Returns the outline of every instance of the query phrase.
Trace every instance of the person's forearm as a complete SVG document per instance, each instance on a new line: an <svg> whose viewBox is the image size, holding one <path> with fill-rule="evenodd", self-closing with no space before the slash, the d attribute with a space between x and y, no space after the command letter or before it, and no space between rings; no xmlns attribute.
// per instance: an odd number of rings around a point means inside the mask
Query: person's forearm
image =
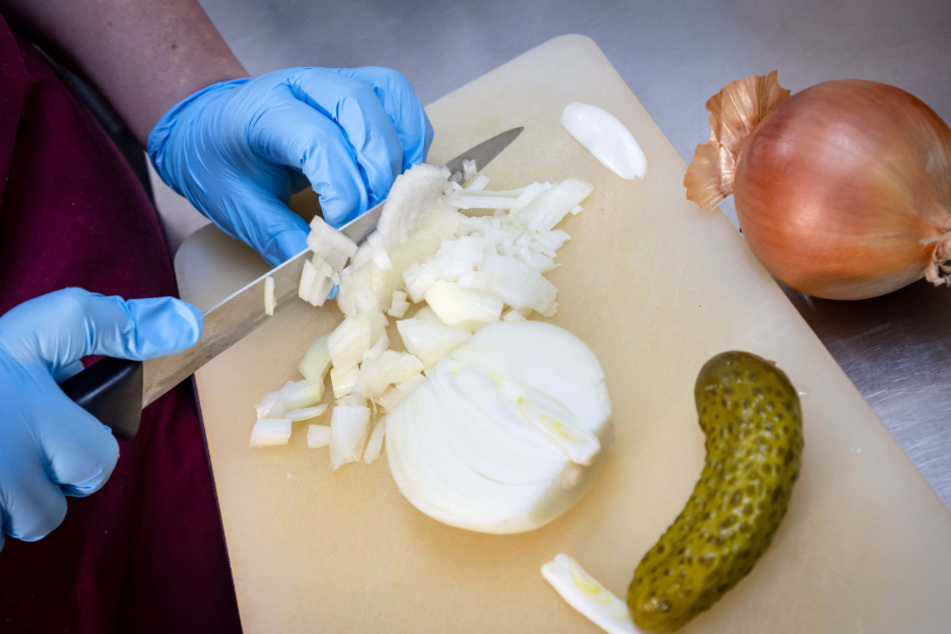
<svg viewBox="0 0 951 634"><path fill-rule="evenodd" d="M6 18L56 53L65 55L70 63L98 88L123 118L138 140L144 145L149 133L162 115L187 95L216 82L248 75L195 0L0 0L0 9Z"/></svg>

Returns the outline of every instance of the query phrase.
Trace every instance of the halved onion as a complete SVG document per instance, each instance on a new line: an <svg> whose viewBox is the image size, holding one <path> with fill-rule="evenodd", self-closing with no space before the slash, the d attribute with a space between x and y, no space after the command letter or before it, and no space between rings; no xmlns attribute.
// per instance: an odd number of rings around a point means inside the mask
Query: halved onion
<svg viewBox="0 0 951 634"><path fill-rule="evenodd" d="M568 332L550 324L526 321L487 324L436 366L425 381L388 415L387 450L391 471L403 495L419 510L444 523L480 532L511 533L538 528L559 516L580 498L596 472L612 433L611 414L603 373L592 351Z"/></svg>

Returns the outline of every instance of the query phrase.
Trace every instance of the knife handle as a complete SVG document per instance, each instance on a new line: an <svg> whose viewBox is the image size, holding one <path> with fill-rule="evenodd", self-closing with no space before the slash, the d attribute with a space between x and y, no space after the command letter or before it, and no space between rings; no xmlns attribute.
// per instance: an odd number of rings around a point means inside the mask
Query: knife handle
<svg viewBox="0 0 951 634"><path fill-rule="evenodd" d="M141 361L136 361L105 357L60 384L61 390L78 405L94 416L111 430L117 438L124 440L132 439L137 433L141 419L143 384L143 366Z"/></svg>

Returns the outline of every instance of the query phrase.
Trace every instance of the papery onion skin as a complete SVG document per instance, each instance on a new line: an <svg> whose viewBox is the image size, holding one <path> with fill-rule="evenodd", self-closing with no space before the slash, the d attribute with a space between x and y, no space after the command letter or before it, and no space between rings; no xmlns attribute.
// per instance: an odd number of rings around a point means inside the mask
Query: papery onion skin
<svg viewBox="0 0 951 634"><path fill-rule="evenodd" d="M862 299L889 293L926 276L933 284L946 284L948 269L941 266L951 255L951 130L929 107L909 93L887 84L861 80L843 80L821 83L793 95L773 111L755 128L739 151L732 185L740 227L753 253L774 276L803 293L829 299Z"/></svg>

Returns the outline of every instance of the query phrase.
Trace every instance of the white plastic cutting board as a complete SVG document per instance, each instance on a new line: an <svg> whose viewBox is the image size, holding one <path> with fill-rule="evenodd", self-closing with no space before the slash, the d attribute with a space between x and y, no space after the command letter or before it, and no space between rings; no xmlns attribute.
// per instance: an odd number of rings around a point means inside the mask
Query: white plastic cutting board
<svg viewBox="0 0 951 634"><path fill-rule="evenodd" d="M539 567L558 552L567 552L622 598L639 559L680 512L702 468L703 442L692 400L692 386L702 362L722 350L745 349L777 361L804 395L805 448L802 472L788 514L770 549L745 581L682 631L745 633L951 632L951 515L721 213L708 214L685 200L682 179L686 166L594 43L580 36L564 36L544 44L440 100L427 108L437 134L429 159L435 164L501 131L523 125L526 132L485 170L498 189L577 176L596 185L583 213L562 224L571 236L550 279L560 288L561 309L553 321L579 336L596 352L605 369L615 414L616 442L592 489L571 512L541 530L514 536L482 535L444 526L420 514L402 498L390 477L385 456L372 465L352 464L332 474L326 449L308 451L302 426L286 448L252 449L247 446L257 400L293 377L297 361L315 336L330 329L341 319L335 309L317 310L303 304L282 314L198 372L197 387L245 632L576 632L597 630L562 601L540 576ZM252 252L208 226L186 240L175 261L183 297L205 308L266 269ZM603 168L558 126L561 109L571 101L591 102L616 114L640 142L650 163L645 181L625 182Z"/></svg>

